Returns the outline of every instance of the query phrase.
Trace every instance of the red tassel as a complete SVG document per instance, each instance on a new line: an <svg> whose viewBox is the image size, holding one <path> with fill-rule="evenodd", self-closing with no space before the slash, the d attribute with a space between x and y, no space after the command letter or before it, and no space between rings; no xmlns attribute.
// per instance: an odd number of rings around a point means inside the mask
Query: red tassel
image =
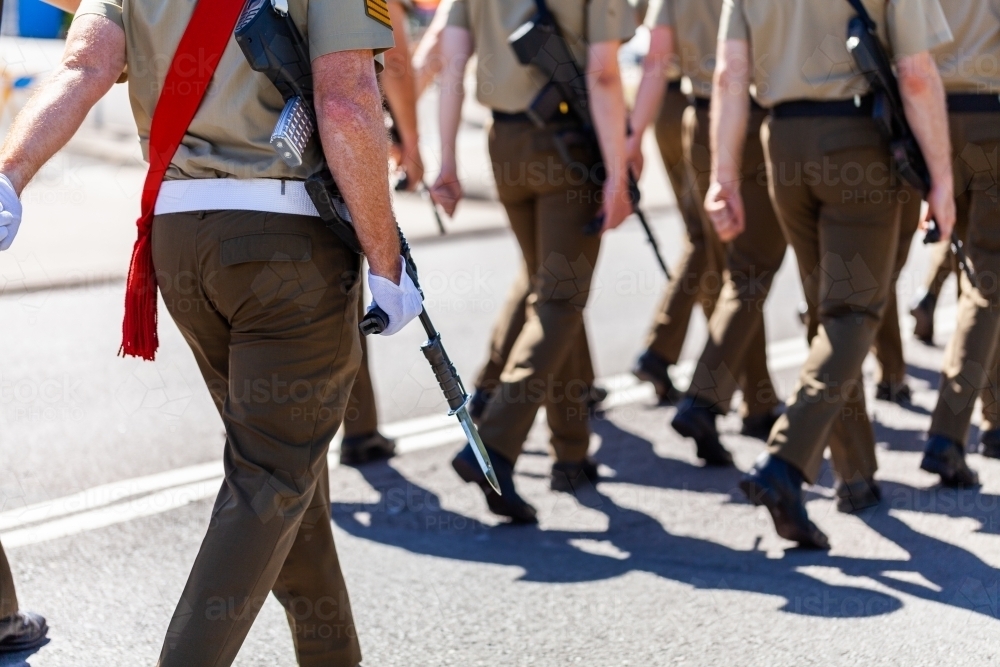
<svg viewBox="0 0 1000 667"><path fill-rule="evenodd" d="M123 339L119 352L119 356L136 356L148 361L154 360L158 345L157 322L157 288L152 258L151 233L151 224L144 224L145 220L139 222L139 235L134 246L127 282L125 301L125 314L123 324Z"/></svg>

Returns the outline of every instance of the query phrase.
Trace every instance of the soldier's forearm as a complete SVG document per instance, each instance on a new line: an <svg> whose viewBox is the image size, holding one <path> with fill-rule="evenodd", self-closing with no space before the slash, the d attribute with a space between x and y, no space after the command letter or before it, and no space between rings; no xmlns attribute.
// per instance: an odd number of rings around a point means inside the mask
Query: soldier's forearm
<svg viewBox="0 0 1000 667"><path fill-rule="evenodd" d="M738 181L740 177L742 157L749 117L749 85L750 81L749 62L749 44L741 40L728 40L719 43L717 66L714 76L710 122L711 162L711 177L713 182L728 183Z"/></svg>
<svg viewBox="0 0 1000 667"><path fill-rule="evenodd" d="M14 121L0 150L0 171L8 177L19 194L42 166L71 139L82 123L90 109L103 97L119 77L125 66L125 35L119 26L104 17L86 16L73 23L62 60L54 72L31 98Z"/></svg>
<svg viewBox="0 0 1000 667"><path fill-rule="evenodd" d="M641 135L650 124L662 101L671 62L675 58L673 29L665 26L656 26L651 32L649 51L643 61L643 77L637 95L631 118L631 126L634 133Z"/></svg>
<svg viewBox="0 0 1000 667"><path fill-rule="evenodd" d="M618 178L624 179L626 172L626 119L624 94L617 57L619 42L603 42L590 46L588 57L587 82L591 105L591 113L609 179Z"/></svg>
<svg viewBox="0 0 1000 667"><path fill-rule="evenodd" d="M388 155L380 96L371 51L346 51L324 55L314 61L315 105L322 146L332 173L351 212L358 237L373 273L399 283L400 274L398 233L391 204L388 180Z"/></svg>
<svg viewBox="0 0 1000 667"><path fill-rule="evenodd" d="M456 142L461 119L461 112L465 94L464 87L464 78L465 68L473 48L471 33L467 30L455 27L446 27L442 34L442 57L444 64L440 85L439 129L441 139L442 171L453 172L457 170L456 157Z"/></svg>
<svg viewBox="0 0 1000 667"><path fill-rule="evenodd" d="M414 78L409 52L409 43L406 32L406 17L405 10L399 2L390 2L388 6L394 27L393 31L395 47L385 53L385 69L382 75L382 86L402 141L406 146L416 146L419 137L416 110L416 96Z"/></svg>
<svg viewBox="0 0 1000 667"><path fill-rule="evenodd" d="M906 117L919 144L930 172L932 183L939 186L952 184L953 177L949 128L943 84L933 59L927 52L902 58L898 62L900 90L904 103Z"/></svg>

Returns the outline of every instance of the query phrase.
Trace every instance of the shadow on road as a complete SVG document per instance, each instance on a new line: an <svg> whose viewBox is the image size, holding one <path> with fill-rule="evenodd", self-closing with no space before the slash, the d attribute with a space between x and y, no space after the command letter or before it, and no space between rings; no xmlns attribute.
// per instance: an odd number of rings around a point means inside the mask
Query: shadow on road
<svg viewBox="0 0 1000 667"><path fill-rule="evenodd" d="M0 667L31 667L27 660L52 640L46 639L42 645L33 649L14 653L0 654Z"/></svg>
<svg viewBox="0 0 1000 667"><path fill-rule="evenodd" d="M701 589L751 592L783 598L782 612L809 616L858 618L889 614L903 607L901 598L862 586L829 584L800 571L809 566L833 568L848 576L869 578L894 591L997 618L998 573L972 553L914 530L896 514L901 510L977 519L986 533L1000 533L1000 500L998 496L939 489L919 489L885 482L882 506L861 516L866 524L910 553L909 561L851 558L790 548L781 559L768 558L764 552L738 550L707 540L671 534L653 516L621 506L599 488L583 489L576 495L581 504L608 516L608 528L601 532L544 530L535 526L487 525L443 508L437 494L409 480L385 462L360 468L361 474L380 495L378 502L333 503L330 510L337 525L354 536L432 556L522 568L521 580L556 584L604 580L639 570ZM671 489L728 494L736 502L744 502L736 487L739 471L704 469L656 455L650 442L604 420L595 426L607 444L596 457L616 472L614 482Z"/></svg>

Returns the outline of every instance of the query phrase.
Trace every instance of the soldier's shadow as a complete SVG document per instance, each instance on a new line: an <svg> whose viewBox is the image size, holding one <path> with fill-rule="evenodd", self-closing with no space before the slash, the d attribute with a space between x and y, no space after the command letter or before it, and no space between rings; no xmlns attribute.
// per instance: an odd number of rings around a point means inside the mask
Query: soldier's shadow
<svg viewBox="0 0 1000 667"><path fill-rule="evenodd" d="M359 468L366 481L379 492L379 501L356 503L331 503L333 522L354 536L438 557L522 568L521 581L565 583L606 580L636 571L646 572L699 589L751 592L784 598L780 610L799 615L831 617L870 617L897 611L903 604L896 597L860 587L830 584L799 572L800 567L825 563L822 555L792 548L782 559L768 558L765 552L737 550L708 540L671 534L656 519L642 512L619 505L607 494L591 487L580 494L583 504L606 515L609 527L602 531L543 530L535 526L490 526L443 508L436 494L404 477L390 465L382 463Z"/></svg>
<svg viewBox="0 0 1000 667"><path fill-rule="evenodd" d="M44 646L50 643L51 639L46 639L42 645L33 649L6 654L0 654L0 667L31 667L28 660Z"/></svg>

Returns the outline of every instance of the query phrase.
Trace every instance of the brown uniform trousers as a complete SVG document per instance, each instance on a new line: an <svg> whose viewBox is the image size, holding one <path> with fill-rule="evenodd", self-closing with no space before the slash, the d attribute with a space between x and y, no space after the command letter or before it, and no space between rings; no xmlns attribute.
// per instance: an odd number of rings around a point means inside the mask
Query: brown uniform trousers
<svg viewBox="0 0 1000 667"><path fill-rule="evenodd" d="M877 382L889 382L894 388L904 384L906 375L906 364L904 359L900 327L897 294L897 285L899 276L907 261L913 238L919 226L922 203L921 195L914 190L906 189L902 194L904 199L896 257L884 315L876 337L873 350L879 363L880 373Z"/></svg>
<svg viewBox="0 0 1000 667"><path fill-rule="evenodd" d="M767 366L763 309L769 290L786 252L787 244L768 194L763 149L760 139L760 127L767 115L766 111L758 108L752 112L744 152L742 194L747 215L746 231L725 247L726 273L724 285L709 323L709 337L693 375L688 394L723 414L728 411L738 384L742 385L744 397L744 417L770 413L779 403ZM704 201L710 181L709 112L707 105L689 108L685 121L685 148L700 201ZM714 230L706 229L705 236L714 236Z"/></svg>
<svg viewBox="0 0 1000 667"><path fill-rule="evenodd" d="M655 136L685 225L686 235L684 252L677 264L672 268L672 276L646 342L646 347L666 362L674 365L679 359L695 303L701 306L707 319L711 317L722 286L724 265L724 253L714 233L706 234L701 205L702 200L690 178L683 142L685 110L689 107L689 99L674 85L666 93L655 124Z"/></svg>
<svg viewBox="0 0 1000 667"><path fill-rule="evenodd" d="M518 274L502 307L491 335L488 360L481 370L476 380L475 387L489 392L494 390L500 382L500 376L506 364L513 346L525 324L527 315L527 301L531 291L531 282L526 270L522 269ZM580 341L582 346L577 350L584 380L588 381L588 386L592 386L595 381L592 355L585 329Z"/></svg>
<svg viewBox="0 0 1000 667"><path fill-rule="evenodd" d="M16 613L19 608L12 574L4 551L2 545L0 545L0 619L6 618Z"/></svg>
<svg viewBox="0 0 1000 667"><path fill-rule="evenodd" d="M360 336L362 355L362 360L356 378L352 387L346 411L344 417L344 438L367 436L374 434L378 428L378 417L376 400L371 376L369 355L365 336ZM366 305L363 299L358 299L358 318L363 320L366 310Z"/></svg>
<svg viewBox="0 0 1000 667"><path fill-rule="evenodd" d="M961 292L958 305L957 328L945 352L939 397L929 432L965 443L977 396L984 395L984 415L992 428L997 424L996 401L998 342L1000 334L1000 207L997 194L998 174L996 157L1000 143L1000 114L982 113L954 114L950 115L950 132L954 155L955 180L959 213L968 219L966 251L977 273L977 285L972 285L965 274L960 276Z"/></svg>
<svg viewBox="0 0 1000 667"><path fill-rule="evenodd" d="M772 200L787 238L795 251L806 298L819 323L810 342L810 352L786 411L775 426L768 441L770 453L796 466L811 483L817 479L826 445L830 446L835 468L845 480L872 479L876 469L874 432L866 411L861 366L873 343L887 302L897 253L902 211L900 192L906 192L893 181L888 148L871 119L860 117L824 117L816 118L770 119L762 128Z"/></svg>
<svg viewBox="0 0 1000 667"><path fill-rule="evenodd" d="M213 509L211 521L169 628L158 664L162 667L230 666L270 591L285 606L300 666L354 667L362 660L347 593L333 539L329 506L328 447L342 420L361 355L357 325L360 261L317 218L245 211L220 211L156 216L152 242L157 281L168 310L190 346L223 419L227 437L224 450L225 479Z"/></svg>
<svg viewBox="0 0 1000 667"><path fill-rule="evenodd" d="M513 343L497 388L481 419L480 433L484 442L513 462L518 458L539 407L544 406L552 435L550 439L558 461L579 462L586 456L590 437L587 396L591 378L586 377L581 351L585 349L583 310L588 300L601 237L584 235L585 226L599 213L600 190L588 164L563 165L550 130L539 130L526 121L497 120L490 131L489 148L500 200L505 208L524 259L524 274L530 276L524 323Z"/></svg>

